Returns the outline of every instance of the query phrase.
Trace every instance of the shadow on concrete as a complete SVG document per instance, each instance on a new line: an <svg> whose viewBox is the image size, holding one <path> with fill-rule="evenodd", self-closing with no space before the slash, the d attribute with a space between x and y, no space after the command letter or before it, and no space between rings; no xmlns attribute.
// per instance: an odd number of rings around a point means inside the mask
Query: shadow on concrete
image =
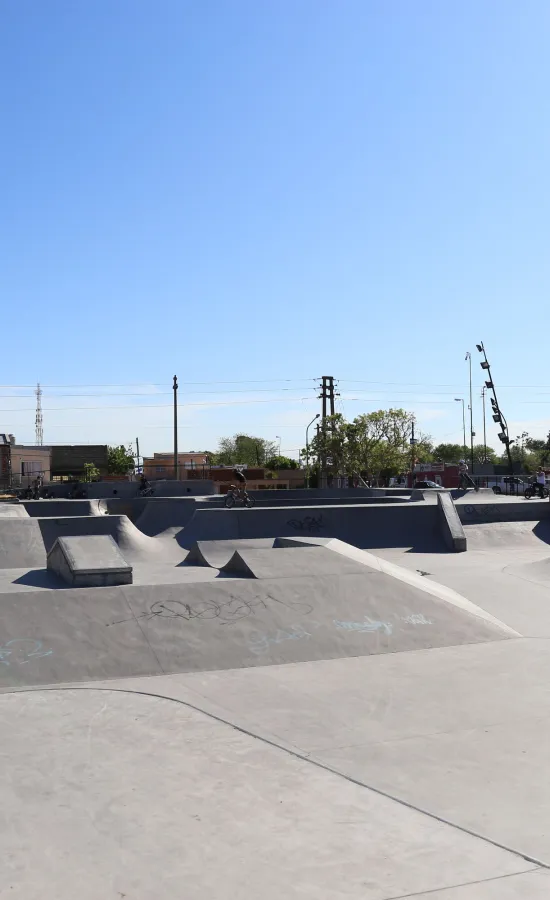
<svg viewBox="0 0 550 900"><path fill-rule="evenodd" d="M68 589L70 586L54 573L46 569L33 569L13 581L14 584L20 584L33 587L44 588L55 590L64 589Z"/></svg>
<svg viewBox="0 0 550 900"><path fill-rule="evenodd" d="M548 518L537 523L533 529L533 534L540 540L545 543L550 544L550 521Z"/></svg>

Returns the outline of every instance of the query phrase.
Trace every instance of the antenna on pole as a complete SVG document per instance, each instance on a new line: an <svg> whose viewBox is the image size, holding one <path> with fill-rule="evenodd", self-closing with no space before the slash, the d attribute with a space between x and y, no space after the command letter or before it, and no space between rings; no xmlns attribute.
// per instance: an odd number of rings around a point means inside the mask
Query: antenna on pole
<svg viewBox="0 0 550 900"><path fill-rule="evenodd" d="M43 443L43 427L42 404L42 390L39 382L35 390L36 400L35 432L35 442L37 446L41 446Z"/></svg>

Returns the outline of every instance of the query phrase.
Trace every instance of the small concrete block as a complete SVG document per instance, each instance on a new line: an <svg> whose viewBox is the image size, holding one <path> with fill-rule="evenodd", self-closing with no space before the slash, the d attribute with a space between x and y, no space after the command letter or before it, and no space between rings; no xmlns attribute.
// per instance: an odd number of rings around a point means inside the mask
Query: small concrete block
<svg viewBox="0 0 550 900"><path fill-rule="evenodd" d="M56 540L47 557L47 567L61 577L69 584L75 587L88 587L107 586L133 583L133 570L124 558L117 544L110 535L62 536Z"/></svg>

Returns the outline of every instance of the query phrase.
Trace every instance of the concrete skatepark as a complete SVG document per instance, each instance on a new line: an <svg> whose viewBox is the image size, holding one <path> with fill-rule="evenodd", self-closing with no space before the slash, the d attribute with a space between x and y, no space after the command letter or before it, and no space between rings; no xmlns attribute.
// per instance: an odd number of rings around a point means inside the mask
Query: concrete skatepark
<svg viewBox="0 0 550 900"><path fill-rule="evenodd" d="M256 508L224 510L217 495L53 499L0 505L0 705L3 727L3 860L0 897L43 898L227 898L336 897L369 900L508 900L550 897L550 782L547 776L550 710L550 507L548 502L492 494L365 491L284 492L286 496L258 496ZM132 583L76 588L47 564L66 539L91 570L101 568L105 540L132 570Z"/></svg>

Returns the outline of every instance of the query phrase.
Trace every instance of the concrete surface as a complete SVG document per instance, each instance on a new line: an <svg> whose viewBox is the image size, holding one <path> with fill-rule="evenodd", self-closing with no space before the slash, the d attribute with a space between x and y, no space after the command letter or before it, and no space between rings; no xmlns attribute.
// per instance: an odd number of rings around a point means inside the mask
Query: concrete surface
<svg viewBox="0 0 550 900"><path fill-rule="evenodd" d="M550 783L547 758L550 741L550 507L547 502L468 494L455 500L469 552L447 553L437 521L438 498L385 504L347 503L225 511L204 498L165 505L166 518L149 506L150 536L122 514L122 501L137 523L147 509L147 500L104 501L116 514L0 520L0 693L2 810L0 896L60 900L74 896L147 900L185 896L195 900L334 897L367 900L536 900L550 896ZM39 561L54 538L66 534L109 534L131 558L138 584L112 588L60 589ZM249 570L270 576L253 579L222 570L234 551ZM186 505L195 510L194 518L166 525Z"/></svg>
<svg viewBox="0 0 550 900"><path fill-rule="evenodd" d="M2 743L2 782L3 812L12 825L3 835L4 864L0 874L0 895L62 900L109 898L219 900L294 897L340 897L382 900L442 888L454 883L468 883L533 871L535 866L515 855L399 804L190 709L168 700L110 691L62 691L0 696L4 736Z"/></svg>

